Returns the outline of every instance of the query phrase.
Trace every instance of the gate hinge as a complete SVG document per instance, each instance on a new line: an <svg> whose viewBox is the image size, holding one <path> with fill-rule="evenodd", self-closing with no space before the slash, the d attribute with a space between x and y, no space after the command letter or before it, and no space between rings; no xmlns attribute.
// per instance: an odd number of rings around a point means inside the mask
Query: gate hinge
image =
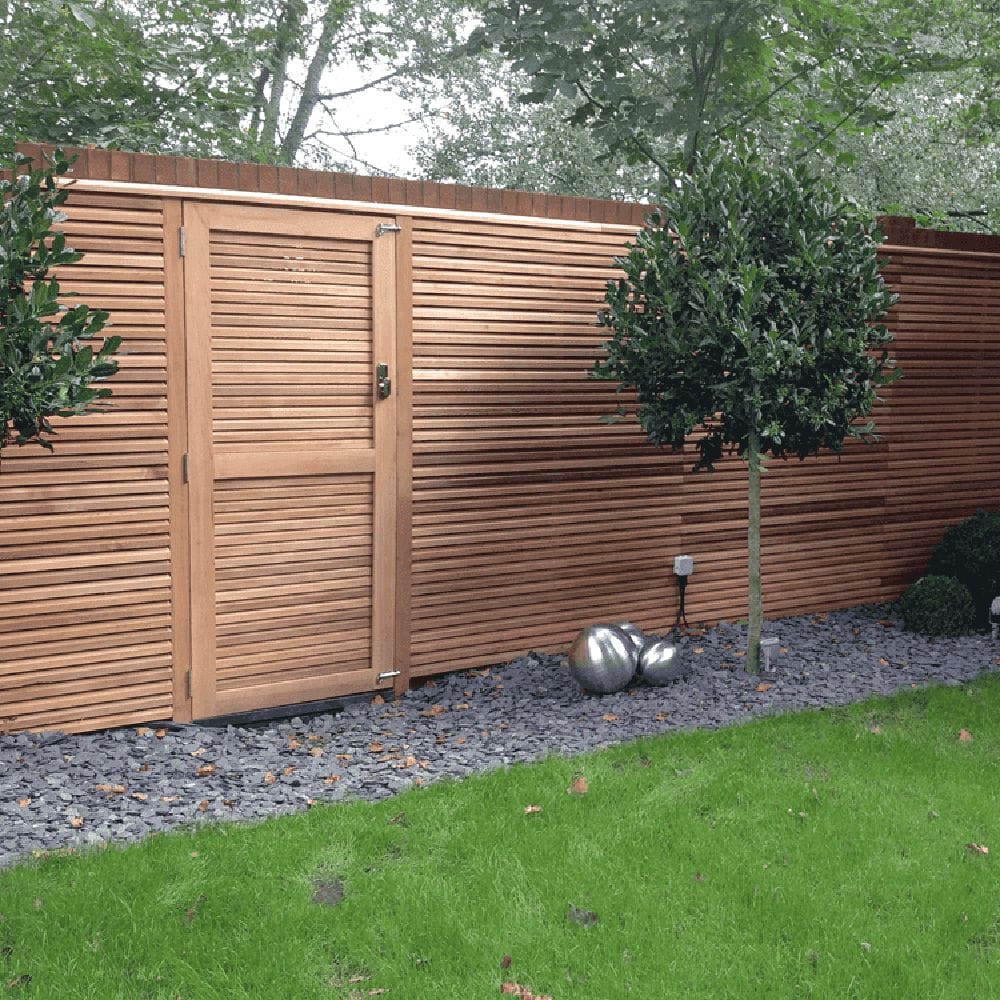
<svg viewBox="0 0 1000 1000"><path fill-rule="evenodd" d="M186 484L189 482L189 456L186 452L182 457L182 482Z"/></svg>
<svg viewBox="0 0 1000 1000"><path fill-rule="evenodd" d="M185 674L185 681L186 697L191 700L192 697L192 673L189 669Z"/></svg>
<svg viewBox="0 0 1000 1000"><path fill-rule="evenodd" d="M179 257L185 257L186 251L186 238L185 229L182 225L179 229Z"/></svg>
<svg viewBox="0 0 1000 1000"><path fill-rule="evenodd" d="M383 222L376 225L375 232L376 237L384 235L391 232L401 232L401 226L394 223L387 223Z"/></svg>

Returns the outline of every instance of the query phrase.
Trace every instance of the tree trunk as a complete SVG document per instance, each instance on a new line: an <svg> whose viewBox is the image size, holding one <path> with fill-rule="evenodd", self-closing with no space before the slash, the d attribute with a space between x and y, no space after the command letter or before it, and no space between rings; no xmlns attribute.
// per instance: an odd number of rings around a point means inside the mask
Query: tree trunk
<svg viewBox="0 0 1000 1000"><path fill-rule="evenodd" d="M349 6L340 0L330 0L325 13L317 46L309 63L301 94L285 136L280 146L282 163L292 164L301 146L310 119L320 99L320 83L329 63L334 40Z"/></svg>
<svg viewBox="0 0 1000 1000"><path fill-rule="evenodd" d="M762 600L760 546L760 507L761 459L757 432L753 429L748 436L748 615L747 668L750 673L756 674L759 668L762 621Z"/></svg>

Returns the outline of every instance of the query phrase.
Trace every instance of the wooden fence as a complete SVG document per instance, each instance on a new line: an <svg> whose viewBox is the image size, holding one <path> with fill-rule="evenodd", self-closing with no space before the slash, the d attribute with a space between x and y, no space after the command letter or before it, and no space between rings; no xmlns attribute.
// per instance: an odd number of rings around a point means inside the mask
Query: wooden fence
<svg viewBox="0 0 1000 1000"><path fill-rule="evenodd" d="M84 729L167 718L182 719L404 684L416 677L508 659L529 649L559 650L583 624L622 616L660 630L677 614L672 556L691 553L697 566L688 591L688 618L708 622L745 613L745 471L731 460L711 474L691 472L692 455L650 449L636 428L598 422L614 405L612 389L584 377L604 337L593 321L616 254L641 221L642 206L89 150L77 162L66 233L86 257L63 277L93 305L108 308L125 350L110 412L64 422L54 454L26 448L5 453L0 478L0 595L0 727ZM920 572L943 528L980 507L1000 507L1000 239L924 231L886 219L887 275L902 296L890 318L902 379L878 411L882 442L808 460L771 463L762 494L765 607L772 616L891 599ZM387 362L393 391L384 401L373 390L374 365ZM400 230L376 235L379 222Z"/></svg>

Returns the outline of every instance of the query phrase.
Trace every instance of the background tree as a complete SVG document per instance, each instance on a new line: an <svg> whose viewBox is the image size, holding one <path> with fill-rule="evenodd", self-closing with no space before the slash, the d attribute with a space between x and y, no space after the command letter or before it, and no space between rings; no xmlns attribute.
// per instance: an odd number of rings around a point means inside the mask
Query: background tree
<svg viewBox="0 0 1000 1000"><path fill-rule="evenodd" d="M0 64L0 99L9 111L0 139L83 144L289 164L371 168L354 145L358 136L397 128L426 114L440 67L457 39L467 9L455 0L387 0L378 4L357 0L104 0L99 4L68 0L0 0L0 31L8 56ZM377 108L375 124L357 118L357 105L364 100Z"/></svg>
<svg viewBox="0 0 1000 1000"><path fill-rule="evenodd" d="M25 172L0 181L0 452L10 444L36 443L51 449L52 417L77 415L97 408L112 390L93 385L118 371L114 356L121 338L108 336L97 350L88 342L103 330L109 314L80 303L69 308L59 300L66 297L50 269L77 262L83 255L66 246L64 236L54 229L66 216L59 210L69 193L57 184L55 175L65 172L70 163L57 151L50 167L32 168L30 158L17 156L16 166Z"/></svg>
<svg viewBox="0 0 1000 1000"><path fill-rule="evenodd" d="M846 437L873 438L875 425L855 423L870 412L880 388L894 380L886 348L893 338L879 322L894 299L880 276L876 252L880 238L874 222L826 183L797 168L769 167L752 152L724 148L695 158L691 172L663 191L662 206L619 261L625 276L608 284L606 307L598 321L612 333L592 376L618 382L620 390L636 390L638 420L650 443L681 449L691 434L697 432L698 469L710 469L727 449L746 459L748 476L748 670L757 671L762 615L760 560L760 477L763 456L806 458L822 449L840 450Z"/></svg>

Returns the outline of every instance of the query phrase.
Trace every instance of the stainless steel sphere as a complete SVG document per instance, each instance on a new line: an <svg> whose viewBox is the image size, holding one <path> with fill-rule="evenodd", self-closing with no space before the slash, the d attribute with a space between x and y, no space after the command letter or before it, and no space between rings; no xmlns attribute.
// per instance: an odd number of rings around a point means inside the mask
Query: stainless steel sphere
<svg viewBox="0 0 1000 1000"><path fill-rule="evenodd" d="M619 629L627 634L632 639L637 651L641 651L646 641L645 637L640 627L629 621L617 621L612 623L612 626Z"/></svg>
<svg viewBox="0 0 1000 1000"><path fill-rule="evenodd" d="M618 627L603 625L593 625L582 630L571 645L568 658L571 671L578 683L586 690L594 693L607 694L623 689L633 678L637 668L638 652L630 635Z"/></svg>
<svg viewBox="0 0 1000 1000"><path fill-rule="evenodd" d="M680 679L689 675L691 668L680 645L673 638L651 639L646 643L639 656L637 671L641 680L650 685L664 685Z"/></svg>

